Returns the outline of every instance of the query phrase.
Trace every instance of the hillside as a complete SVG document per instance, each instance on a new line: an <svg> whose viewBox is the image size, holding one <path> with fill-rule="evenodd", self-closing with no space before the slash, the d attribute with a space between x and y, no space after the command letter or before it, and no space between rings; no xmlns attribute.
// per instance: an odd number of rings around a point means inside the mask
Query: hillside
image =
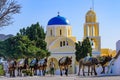
<svg viewBox="0 0 120 80"><path fill-rule="evenodd" d="M2 41L14 36L15 35L10 34L6 35L4 34L0 34L0 41Z"/></svg>

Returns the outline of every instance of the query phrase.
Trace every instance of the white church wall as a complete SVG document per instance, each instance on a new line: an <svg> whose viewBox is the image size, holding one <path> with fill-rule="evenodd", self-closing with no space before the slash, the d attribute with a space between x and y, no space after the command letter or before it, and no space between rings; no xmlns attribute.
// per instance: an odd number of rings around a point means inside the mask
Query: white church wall
<svg viewBox="0 0 120 80"><path fill-rule="evenodd" d="M119 39L116 43L116 53L117 51L117 54L120 49L120 41Z"/></svg>
<svg viewBox="0 0 120 80"><path fill-rule="evenodd" d="M116 59L112 65L108 65L110 66L110 69L109 74L118 75L120 75L120 54L117 59ZM116 53L117 51L117 54L120 49L120 40L116 42Z"/></svg>

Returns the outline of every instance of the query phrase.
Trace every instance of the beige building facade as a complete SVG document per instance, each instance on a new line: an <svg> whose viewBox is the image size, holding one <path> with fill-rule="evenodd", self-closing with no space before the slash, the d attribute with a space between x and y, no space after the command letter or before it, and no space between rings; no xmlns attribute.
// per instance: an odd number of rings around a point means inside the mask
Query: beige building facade
<svg viewBox="0 0 120 80"><path fill-rule="evenodd" d="M47 32L45 40L47 43L47 49L51 52L51 56L49 57L48 64L51 60L52 59L53 59L55 64L56 74L59 74L59 68L58 63L59 59L65 56L73 57L72 58L72 67L70 67L69 72L69 73L73 73L76 71L74 71L75 69L74 68L75 64L74 64L76 60L75 59L75 53L74 55L75 51L75 47L76 37L72 35L72 27L69 23L69 22L66 18L59 15L59 14L55 17L51 18L48 22L47 29L46 27Z"/></svg>

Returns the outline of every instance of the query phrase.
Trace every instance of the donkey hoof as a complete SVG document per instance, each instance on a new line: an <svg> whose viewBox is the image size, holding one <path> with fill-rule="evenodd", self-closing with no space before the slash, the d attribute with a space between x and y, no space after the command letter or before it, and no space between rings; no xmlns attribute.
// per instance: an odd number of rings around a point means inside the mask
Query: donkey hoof
<svg viewBox="0 0 120 80"><path fill-rule="evenodd" d="M97 73L94 74L97 75Z"/></svg>

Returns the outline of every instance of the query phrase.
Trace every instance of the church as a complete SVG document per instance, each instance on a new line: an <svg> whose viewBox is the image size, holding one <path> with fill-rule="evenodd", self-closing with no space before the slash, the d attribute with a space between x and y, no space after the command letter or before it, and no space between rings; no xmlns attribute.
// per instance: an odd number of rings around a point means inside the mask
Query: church
<svg viewBox="0 0 120 80"><path fill-rule="evenodd" d="M51 55L48 60L48 63L50 63L51 59L53 59L56 66L55 67L56 71L54 72L57 74L59 74L59 68L58 63L59 59L63 57L63 56L67 56L71 57L72 55L72 67L69 68L69 73L74 74L72 73L76 73L78 63L76 62L75 55L75 42L77 42L76 37L72 35L72 26L70 24L68 19L62 16L58 13L59 14L55 17L51 18L48 22L47 26L46 27L46 31L47 31L45 40L47 43L47 48L51 53ZM95 56L100 55L101 53L101 38L99 34L99 23L97 21L96 16L96 12L95 14L94 10L91 9L86 13L85 18L85 23L83 25L84 29L82 30L84 30L84 34L83 39L87 37L90 39L93 44L92 49L92 55Z"/></svg>

